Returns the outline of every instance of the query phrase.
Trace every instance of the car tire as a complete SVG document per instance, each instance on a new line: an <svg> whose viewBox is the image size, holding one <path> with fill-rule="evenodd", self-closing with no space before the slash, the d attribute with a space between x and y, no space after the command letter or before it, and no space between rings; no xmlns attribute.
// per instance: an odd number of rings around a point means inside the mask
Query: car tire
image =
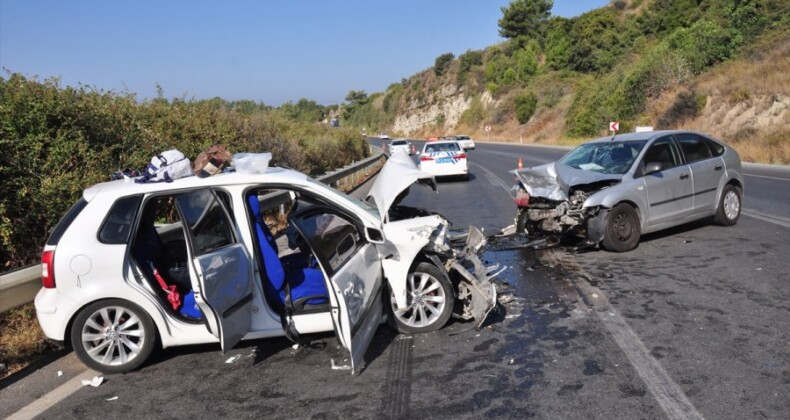
<svg viewBox="0 0 790 420"><path fill-rule="evenodd" d="M443 327L448 321L452 314L455 298L454 289L446 273L430 263L423 262L418 264L408 276L407 283L407 301L408 307L404 310L398 310L395 302L394 293L390 293L390 300L388 321L398 331L402 333L421 333L434 331Z"/></svg>
<svg viewBox="0 0 790 420"><path fill-rule="evenodd" d="M614 252L623 252L632 250L638 245L640 237L640 228L639 219L635 210L631 205L624 203L620 203L612 208L607 218L604 237L601 243L605 249Z"/></svg>
<svg viewBox="0 0 790 420"><path fill-rule="evenodd" d="M742 194L740 188L728 183L723 189L718 207L713 221L717 224L725 226L730 226L736 224L741 213L742 203Z"/></svg>
<svg viewBox="0 0 790 420"><path fill-rule="evenodd" d="M153 351L157 337L155 326L149 315L139 305L120 299L109 299L92 303L81 310L74 320L71 330L71 345L79 359L89 368L104 373L122 373L131 371L143 364Z"/></svg>

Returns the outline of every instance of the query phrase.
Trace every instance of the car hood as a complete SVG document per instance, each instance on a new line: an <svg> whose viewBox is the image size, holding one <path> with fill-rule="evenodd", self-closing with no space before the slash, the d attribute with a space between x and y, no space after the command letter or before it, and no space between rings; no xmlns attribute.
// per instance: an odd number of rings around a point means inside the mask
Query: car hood
<svg viewBox="0 0 790 420"><path fill-rule="evenodd" d="M575 186L613 180L618 181L622 180L622 175L614 174L605 174L579 169L556 162L513 171L530 195L534 197L541 197L558 201L568 200L569 189Z"/></svg>
<svg viewBox="0 0 790 420"><path fill-rule="evenodd" d="M429 185L435 191L437 190L434 176L420 170L410 156L405 153L394 153L387 161L381 170L368 194L367 198L373 198L378 209L381 220L384 221L391 206L402 200L405 197L409 187L416 182Z"/></svg>

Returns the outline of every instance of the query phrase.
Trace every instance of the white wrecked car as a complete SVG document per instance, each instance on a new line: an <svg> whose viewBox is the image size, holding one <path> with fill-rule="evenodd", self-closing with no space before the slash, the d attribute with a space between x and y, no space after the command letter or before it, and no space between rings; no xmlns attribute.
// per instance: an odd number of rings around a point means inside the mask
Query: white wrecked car
<svg viewBox="0 0 790 420"><path fill-rule="evenodd" d="M286 336L299 343L303 334L332 331L351 355L353 371L358 369L373 334L386 315L398 330L411 333L441 329L452 315L481 324L496 301L495 290L476 254L485 241L479 231L471 227L463 249L452 248L448 243L448 222L440 216L393 205L415 180L432 184L432 176L419 171L406 154L396 154L382 169L367 204L292 170L270 167L263 174L227 173L206 178L190 177L167 183L136 183L129 179L92 185L55 227L42 253L42 287L35 300L38 319L47 338L72 345L79 358L92 369L108 373L129 371L143 364L158 342L162 347L219 342L224 352L243 339Z"/></svg>

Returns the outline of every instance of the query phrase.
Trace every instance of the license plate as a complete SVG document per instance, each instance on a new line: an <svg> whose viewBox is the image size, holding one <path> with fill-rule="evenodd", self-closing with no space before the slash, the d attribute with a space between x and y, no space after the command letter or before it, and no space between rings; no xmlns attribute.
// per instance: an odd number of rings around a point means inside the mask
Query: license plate
<svg viewBox="0 0 790 420"><path fill-rule="evenodd" d="M445 158L440 158L436 160L436 162L441 164L442 163L452 163L453 159L449 157L443 157Z"/></svg>

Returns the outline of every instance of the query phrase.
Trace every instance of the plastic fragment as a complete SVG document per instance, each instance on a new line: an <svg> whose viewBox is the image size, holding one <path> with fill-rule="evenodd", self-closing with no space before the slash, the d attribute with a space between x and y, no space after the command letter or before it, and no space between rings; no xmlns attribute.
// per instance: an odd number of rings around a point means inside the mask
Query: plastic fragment
<svg viewBox="0 0 790 420"><path fill-rule="evenodd" d="M107 401L113 401L118 400L119 397L118 396L114 396L114 397L104 399Z"/></svg>
<svg viewBox="0 0 790 420"><path fill-rule="evenodd" d="M230 364L235 362L240 359L241 355L238 355L238 354L228 358L225 362L226 364Z"/></svg>
<svg viewBox="0 0 790 420"><path fill-rule="evenodd" d="M63 373L60 369L57 373L58 378L59 377L63 376Z"/></svg>
<svg viewBox="0 0 790 420"><path fill-rule="evenodd" d="M349 365L336 365L334 359L330 359L331 361L331 366L332 370L351 370L351 366Z"/></svg>
<svg viewBox="0 0 790 420"><path fill-rule="evenodd" d="M83 386L87 386L98 387L103 383L104 378L100 376L96 376L90 380L84 379L81 382Z"/></svg>

